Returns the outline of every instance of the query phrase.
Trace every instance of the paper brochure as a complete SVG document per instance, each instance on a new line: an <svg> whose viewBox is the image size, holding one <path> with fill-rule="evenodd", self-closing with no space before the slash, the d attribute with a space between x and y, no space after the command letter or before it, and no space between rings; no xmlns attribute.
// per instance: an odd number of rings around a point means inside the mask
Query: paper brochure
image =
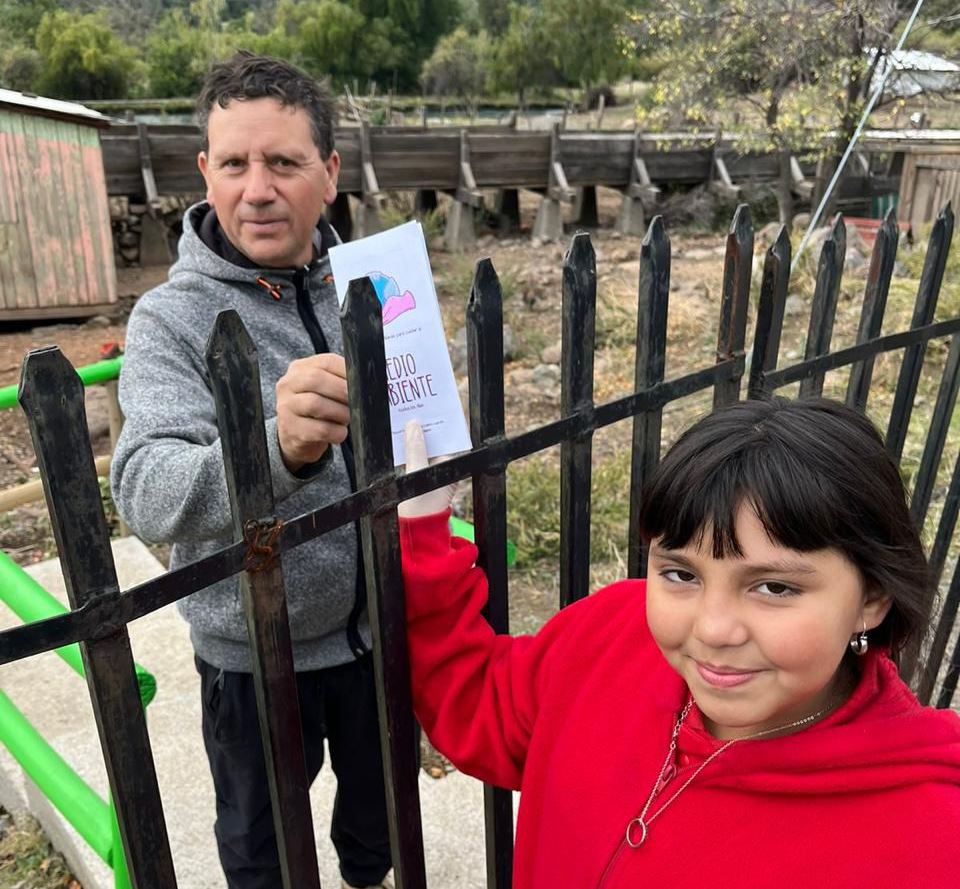
<svg viewBox="0 0 960 889"><path fill-rule="evenodd" d="M442 456L470 449L471 443L450 361L430 264L420 222L412 221L380 233L331 248L329 254L338 300L343 304L350 280L369 276L381 305L395 466L405 463L403 432L407 421L417 420L424 429L428 457Z"/></svg>

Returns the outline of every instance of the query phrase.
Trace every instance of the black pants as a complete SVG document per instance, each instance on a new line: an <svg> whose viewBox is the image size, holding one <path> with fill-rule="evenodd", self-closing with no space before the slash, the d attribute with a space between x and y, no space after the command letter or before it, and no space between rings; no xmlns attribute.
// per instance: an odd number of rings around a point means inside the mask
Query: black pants
<svg viewBox="0 0 960 889"><path fill-rule="evenodd" d="M359 660L328 669L297 674L297 679L308 779L311 785L322 765L326 737L337 784L330 836L339 856L342 878L352 886L373 886L381 881L391 866L382 764L379 739L372 659L369 654ZM224 672L196 658L201 680L203 737L216 789L216 839L229 889L279 889L281 881L277 847L251 674Z"/></svg>

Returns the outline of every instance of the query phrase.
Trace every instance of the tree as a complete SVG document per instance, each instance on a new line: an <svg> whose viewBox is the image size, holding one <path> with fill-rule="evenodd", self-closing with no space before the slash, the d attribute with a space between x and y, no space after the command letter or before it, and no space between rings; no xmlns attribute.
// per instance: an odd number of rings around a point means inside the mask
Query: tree
<svg viewBox="0 0 960 889"><path fill-rule="evenodd" d="M782 161L778 193L781 221L790 222L793 210L789 156L821 144L825 155L834 156L848 144L874 80L875 65L866 49L889 47L892 30L902 10L896 0L724 0L664 0L657 14L636 19L634 33L641 50L654 47L665 53L667 63L650 94L649 106L641 112L641 123L649 129L681 127L713 131L734 122L738 128L731 134L739 150L777 151Z"/></svg>
<svg viewBox="0 0 960 889"><path fill-rule="evenodd" d="M0 76L0 83L3 87L24 92L34 91L36 89L42 63L38 52L30 47L22 46L14 46L4 55L2 72Z"/></svg>
<svg viewBox="0 0 960 889"><path fill-rule="evenodd" d="M566 81L583 87L585 91L605 80L614 80L620 77L628 67L634 51L633 42L627 31L630 21L628 17L628 0L592 0L588 3L578 0L543 0L541 6L546 42L543 48ZM528 48L530 52L538 51L536 46Z"/></svg>
<svg viewBox="0 0 960 889"><path fill-rule="evenodd" d="M127 97L137 66L135 52L119 40L110 27L103 13L83 14L59 10L43 15L36 33L36 45L42 64L38 86L43 93L57 97L72 99L113 99Z"/></svg>
<svg viewBox="0 0 960 889"><path fill-rule="evenodd" d="M516 92L519 108L524 108L526 95L529 90L548 88L561 82L561 77L548 53L531 50L536 47L546 45L548 40L544 18L539 8L513 3L509 7L509 25L502 35L493 41L489 58L490 84L494 90Z"/></svg>
<svg viewBox="0 0 960 889"><path fill-rule="evenodd" d="M472 35L464 28L460 27L439 40L433 53L423 66L421 77L425 89L432 94L442 96L456 96L464 101L471 113L475 115L477 98L484 92L490 47L488 37L485 31Z"/></svg>
<svg viewBox="0 0 960 889"><path fill-rule="evenodd" d="M145 48L149 90L152 97L162 98L194 96L198 93L205 73L211 60L211 47L204 32L193 25L181 9L175 9L166 14L147 38Z"/></svg>

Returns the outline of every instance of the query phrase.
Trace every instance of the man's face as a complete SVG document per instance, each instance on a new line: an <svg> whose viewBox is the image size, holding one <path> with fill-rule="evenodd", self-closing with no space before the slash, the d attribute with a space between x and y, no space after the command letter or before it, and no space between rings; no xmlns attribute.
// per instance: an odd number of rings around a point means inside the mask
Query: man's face
<svg viewBox="0 0 960 889"><path fill-rule="evenodd" d="M214 105L208 121L208 150L199 154L198 165L207 185L207 198L230 242L249 259L265 268L289 268L307 265L313 256L313 233L325 206L334 202L340 162L335 150L325 162L312 138L310 119L305 109L282 105L276 98L231 101L226 108Z"/></svg>

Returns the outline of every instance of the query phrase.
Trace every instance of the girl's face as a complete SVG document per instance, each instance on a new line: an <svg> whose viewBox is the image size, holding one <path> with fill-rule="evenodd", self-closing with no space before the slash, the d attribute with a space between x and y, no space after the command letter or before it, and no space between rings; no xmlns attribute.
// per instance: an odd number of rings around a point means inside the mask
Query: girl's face
<svg viewBox="0 0 960 889"><path fill-rule="evenodd" d="M749 502L742 504L736 516L735 531L743 556L717 559L712 556L710 528L698 547L693 540L680 550L665 550L657 540L651 542L647 586L647 615L652 634L667 660L686 682L708 728L716 738L730 739L780 727L840 703L841 687L840 665L852 635L879 625L890 606L889 598L868 596L860 571L836 548L801 553L771 541Z"/></svg>

